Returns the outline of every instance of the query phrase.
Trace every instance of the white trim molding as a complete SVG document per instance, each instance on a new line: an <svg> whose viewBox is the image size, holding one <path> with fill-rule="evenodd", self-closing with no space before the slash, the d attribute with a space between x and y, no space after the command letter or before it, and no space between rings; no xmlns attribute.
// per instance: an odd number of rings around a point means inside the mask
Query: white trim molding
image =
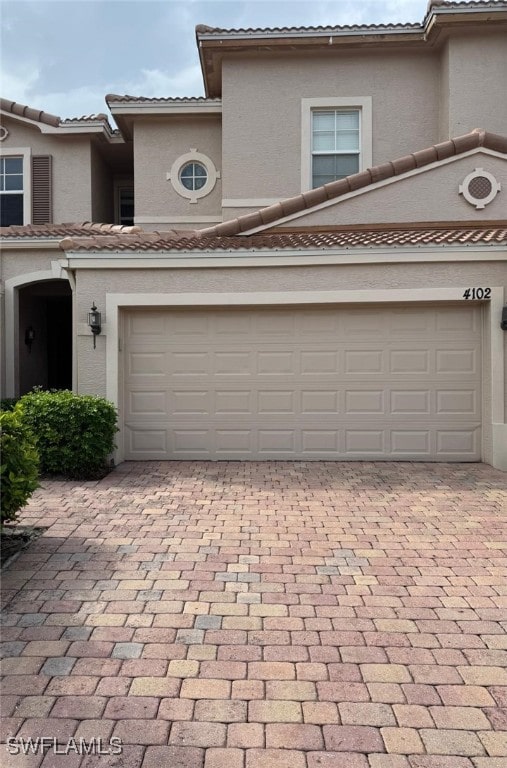
<svg viewBox="0 0 507 768"><path fill-rule="evenodd" d="M359 171L363 171L372 165L372 97L363 96L359 97L325 97L301 98L301 193L312 189L312 154L311 150L312 128L312 112L316 109L341 109L346 110L353 109L359 111L360 135Z"/></svg>
<svg viewBox="0 0 507 768"><path fill-rule="evenodd" d="M23 161L23 225L31 224L31 185L31 147L20 147L0 146L0 157L22 157Z"/></svg>
<svg viewBox="0 0 507 768"><path fill-rule="evenodd" d="M179 250L131 252L126 251L110 252L96 251L67 253L67 259L72 269L155 269L227 267L232 268L250 267L307 266L338 264L392 264L460 262L484 262L505 261L507 257L507 247L502 245L490 246L444 246L406 247L395 250L391 247L317 250L310 249L300 250L291 249L258 251L254 253L247 251L191 251Z"/></svg>
<svg viewBox="0 0 507 768"><path fill-rule="evenodd" d="M121 311L136 308L247 306L334 304L379 303L454 302L458 305L464 305L463 295L468 286L456 286L445 288L351 290L219 293L106 293L106 314L108 321L108 333L106 339L106 395L121 411L120 372L120 347ZM505 440L507 426L504 422L504 333L500 327L500 314L504 298L504 287L492 287L489 305L489 332L484 335L483 343L490 337L491 375L490 397L491 401L491 423L487 425L492 437L492 466L507 471L507 444ZM123 425L119 423L120 431L115 461L122 461L124 456L123 443Z"/></svg>
<svg viewBox="0 0 507 768"><path fill-rule="evenodd" d="M290 196L289 194L284 197L272 198L254 198L222 199L222 208L239 208L248 207L257 208L266 207L280 202Z"/></svg>
<svg viewBox="0 0 507 768"><path fill-rule="evenodd" d="M459 186L459 194L462 194L465 199L469 204L474 206L478 210L483 209L493 200L501 189L501 185L493 175L482 168L475 168L475 170L467 175L463 181ZM489 194L480 198L474 196L470 189L470 184L476 179L481 179L484 178L489 182L491 188Z"/></svg>
<svg viewBox="0 0 507 768"><path fill-rule="evenodd" d="M214 189L216 182L220 177L220 171L217 170L213 162L208 156L198 152L196 148L191 148L189 152L177 158L174 162L170 171L166 174L166 178L172 185L177 194L185 198L189 199L190 203L197 203L197 200L208 195ZM180 175L183 167L191 163L196 163L201 165L205 168L207 175L205 184L199 189L192 190L185 187L181 181Z"/></svg>

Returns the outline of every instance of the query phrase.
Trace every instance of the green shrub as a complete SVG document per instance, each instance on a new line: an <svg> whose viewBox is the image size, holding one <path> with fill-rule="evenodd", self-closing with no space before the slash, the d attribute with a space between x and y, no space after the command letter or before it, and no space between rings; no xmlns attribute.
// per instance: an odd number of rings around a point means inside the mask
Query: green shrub
<svg viewBox="0 0 507 768"><path fill-rule="evenodd" d="M15 521L17 513L26 503L38 485L39 458L34 437L24 421L22 407L18 405L11 411L0 411L0 448L1 452L0 467L0 525Z"/></svg>
<svg viewBox="0 0 507 768"><path fill-rule="evenodd" d="M67 390L57 391L48 391L36 390L20 398L26 421L36 437L41 463L41 471L46 474L56 474L77 479L95 479L103 476L106 468L106 458L114 448L114 436L117 430L116 425L117 414L113 404L102 398L89 395L77 395Z"/></svg>

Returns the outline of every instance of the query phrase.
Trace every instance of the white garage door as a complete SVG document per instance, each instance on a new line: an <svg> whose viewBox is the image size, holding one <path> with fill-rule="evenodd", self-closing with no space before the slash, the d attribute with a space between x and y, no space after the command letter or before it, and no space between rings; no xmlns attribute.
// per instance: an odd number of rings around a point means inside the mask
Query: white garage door
<svg viewBox="0 0 507 768"><path fill-rule="evenodd" d="M125 315L124 388L125 454L131 459L379 459L463 461L480 460L481 394L480 307L468 305L391 305L367 307L358 306L130 311Z"/></svg>

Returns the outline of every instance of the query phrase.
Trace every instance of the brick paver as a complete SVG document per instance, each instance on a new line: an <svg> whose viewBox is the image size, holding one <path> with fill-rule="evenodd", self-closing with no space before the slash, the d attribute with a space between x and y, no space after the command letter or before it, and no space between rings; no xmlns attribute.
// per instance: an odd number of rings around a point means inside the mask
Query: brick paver
<svg viewBox="0 0 507 768"><path fill-rule="evenodd" d="M11 768L94 768L98 765L132 768L346 768L503 768L507 758L507 476L482 464L335 463L135 462L123 464L98 483L44 481L23 512L22 522L47 528L2 574L4 603L2 643L2 738L55 737L60 745L70 739L122 740L123 755L108 757L48 754L9 755L5 744L0 745L0 763Z"/></svg>

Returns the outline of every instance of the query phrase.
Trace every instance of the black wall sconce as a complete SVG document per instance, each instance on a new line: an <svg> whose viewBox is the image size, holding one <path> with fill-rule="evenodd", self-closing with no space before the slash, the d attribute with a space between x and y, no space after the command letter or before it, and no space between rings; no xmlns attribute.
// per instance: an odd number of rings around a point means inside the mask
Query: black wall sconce
<svg viewBox="0 0 507 768"><path fill-rule="evenodd" d="M31 353L31 350L33 342L35 338L35 332L32 326L29 326L25 331L25 339L24 337L25 344L28 348L28 352Z"/></svg>
<svg viewBox="0 0 507 768"><path fill-rule="evenodd" d="M93 335L94 345L93 343L94 349L96 346L96 337L101 331L101 312L97 311L97 308L94 302L88 315L88 324L90 328Z"/></svg>
<svg viewBox="0 0 507 768"><path fill-rule="evenodd" d="M507 303L502 309L501 324L500 322L501 328L502 330L507 331Z"/></svg>

